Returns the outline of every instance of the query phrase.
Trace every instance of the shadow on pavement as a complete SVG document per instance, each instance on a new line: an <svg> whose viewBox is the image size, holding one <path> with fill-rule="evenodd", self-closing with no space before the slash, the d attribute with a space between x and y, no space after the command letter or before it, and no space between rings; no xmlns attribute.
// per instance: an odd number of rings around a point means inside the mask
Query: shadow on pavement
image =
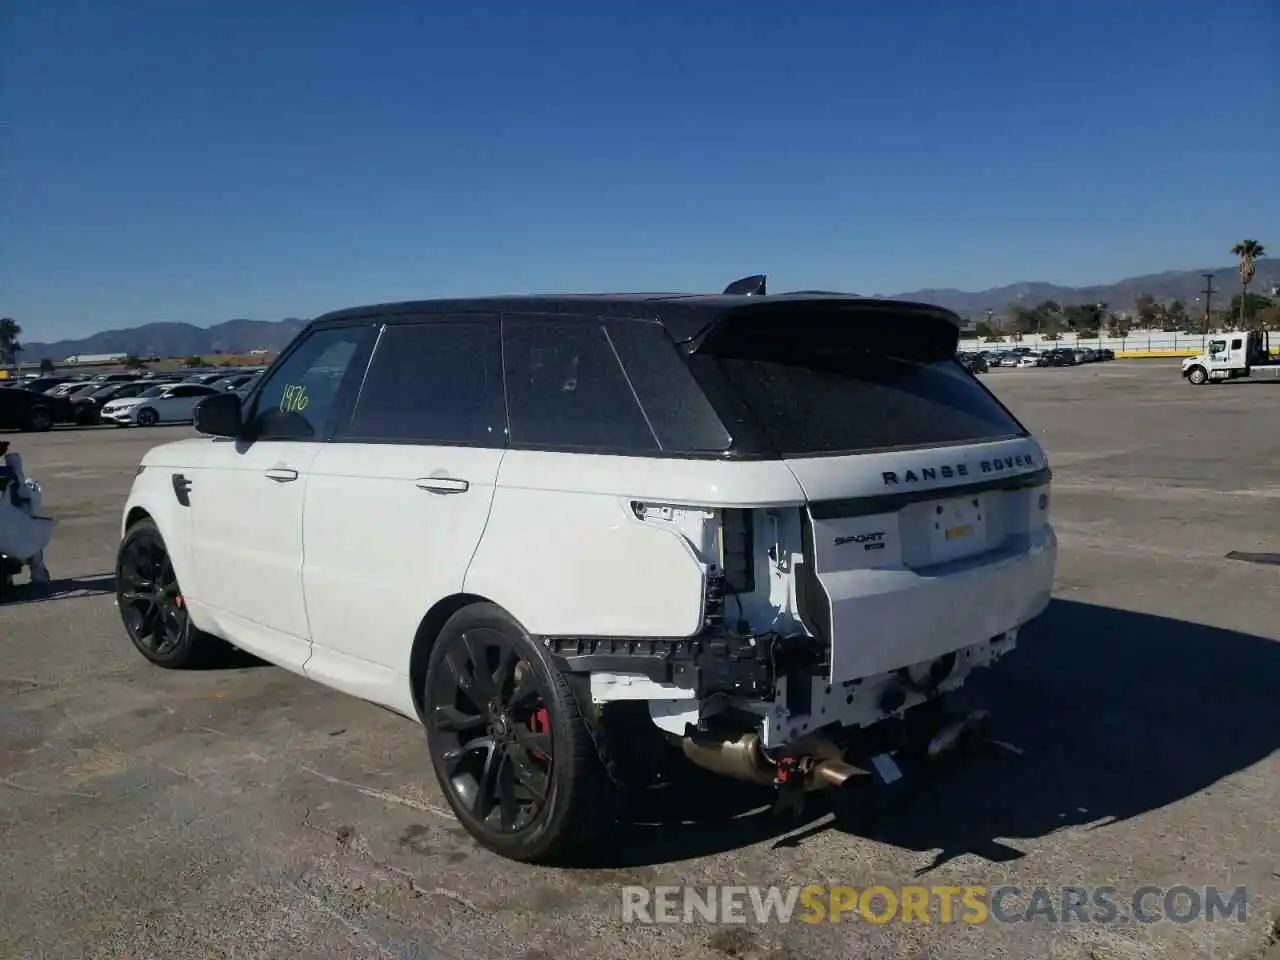
<svg viewBox="0 0 1280 960"><path fill-rule="evenodd" d="M1018 859L1025 854L996 838L1035 840L1069 825L1105 829L1190 796L1269 757L1280 745L1280 642L1223 629L1067 600L1055 600L1013 655L972 682L964 698L991 710L995 737L1020 747L1022 755L996 750L976 756L957 756L886 790L858 789L812 796L800 821L777 818L767 808L772 792L712 778L668 788L669 796L650 809L649 823L623 827L590 855L591 866L625 867L685 860L780 837L775 846L794 846L831 828L912 851L938 852L920 874L967 853L997 862Z"/></svg>
<svg viewBox="0 0 1280 960"><path fill-rule="evenodd" d="M14 584L1 588L5 591L0 601L5 606L44 602L62 599L96 596L115 593L115 576L111 573L79 578L54 578L44 584L35 584L28 582Z"/></svg>

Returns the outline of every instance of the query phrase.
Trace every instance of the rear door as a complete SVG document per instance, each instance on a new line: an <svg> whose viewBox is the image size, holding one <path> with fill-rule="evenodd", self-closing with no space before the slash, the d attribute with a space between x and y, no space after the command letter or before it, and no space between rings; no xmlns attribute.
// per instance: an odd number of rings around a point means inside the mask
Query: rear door
<svg viewBox="0 0 1280 960"><path fill-rule="evenodd" d="M464 576L486 525L506 436L499 319L496 315L466 314L394 320L382 329L353 414L312 462L304 516L306 543L303 582L314 647L306 675L338 689L412 715L408 677L410 649L421 620L439 599L462 592Z"/></svg>
<svg viewBox="0 0 1280 960"><path fill-rule="evenodd" d="M1048 482L1048 467L1039 445L986 388L957 364L948 345L955 334L911 308L885 307L880 315L822 319L799 314L706 343L701 362L711 361L773 452L782 458L802 486L807 500L803 553L830 603L821 603L818 628L832 637L832 681L872 675L946 653L951 627L980 635L990 621L991 636L1018 619L1017 596L991 596L960 610L939 610L912 593L926 581L1025 552L1039 494Z"/></svg>

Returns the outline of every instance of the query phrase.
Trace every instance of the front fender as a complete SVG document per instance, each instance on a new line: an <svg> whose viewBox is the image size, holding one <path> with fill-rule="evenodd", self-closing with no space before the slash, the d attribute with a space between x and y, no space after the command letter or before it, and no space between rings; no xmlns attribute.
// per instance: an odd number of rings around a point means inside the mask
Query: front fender
<svg viewBox="0 0 1280 960"><path fill-rule="evenodd" d="M193 526L191 508L180 503L174 489L173 475L180 472L190 473L169 467L145 465L139 467L123 510L121 522L121 541L131 525L144 516L149 517L156 525L164 541L185 600L199 599L199 585L196 581L192 552Z"/></svg>

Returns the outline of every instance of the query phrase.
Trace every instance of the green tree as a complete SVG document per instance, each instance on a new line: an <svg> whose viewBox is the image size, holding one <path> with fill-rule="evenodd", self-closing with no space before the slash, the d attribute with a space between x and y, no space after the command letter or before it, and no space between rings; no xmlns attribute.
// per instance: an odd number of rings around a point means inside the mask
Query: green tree
<svg viewBox="0 0 1280 960"><path fill-rule="evenodd" d="M1257 329L1280 330L1280 304L1274 302L1270 305L1262 308L1254 315L1254 321Z"/></svg>
<svg viewBox="0 0 1280 960"><path fill-rule="evenodd" d="M1179 331L1186 328L1188 320L1185 304L1180 300L1176 299L1165 308L1163 328L1167 330Z"/></svg>
<svg viewBox="0 0 1280 960"><path fill-rule="evenodd" d="M1154 298L1149 294L1143 293L1134 299L1134 308L1141 326L1145 328L1152 328L1158 325L1161 312Z"/></svg>
<svg viewBox="0 0 1280 960"><path fill-rule="evenodd" d="M1132 321L1128 316L1113 312L1110 312L1106 319L1106 327L1110 336L1123 338L1127 336L1132 327Z"/></svg>
<svg viewBox="0 0 1280 960"><path fill-rule="evenodd" d="M1258 313L1262 310L1274 304L1270 298L1250 293L1245 295L1237 294L1232 296L1229 307L1225 313L1241 327L1249 327L1256 326ZM1243 318L1248 318L1249 322L1245 323Z"/></svg>
<svg viewBox="0 0 1280 960"><path fill-rule="evenodd" d="M39 371L41 375L45 375L54 373L56 369L54 362L50 358L46 357L40 360L39 367Z"/></svg>
<svg viewBox="0 0 1280 960"><path fill-rule="evenodd" d="M0 320L0 364L15 365L18 361L18 357L23 349L19 339L22 332L21 326L14 320L6 317Z"/></svg>
<svg viewBox="0 0 1280 960"><path fill-rule="evenodd" d="M145 369L145 363L137 356L130 354L123 359L122 363L125 368L130 370Z"/></svg>
<svg viewBox="0 0 1280 960"><path fill-rule="evenodd" d="M1241 292L1239 320L1242 328L1246 325L1245 307L1247 306L1248 288L1255 274L1255 261L1262 258L1265 254L1265 246L1257 240L1247 239L1237 243L1231 248L1231 252L1240 258L1238 269L1241 285Z"/></svg>
<svg viewBox="0 0 1280 960"><path fill-rule="evenodd" d="M206 365L204 360L201 356L193 355L186 358L183 362L183 366L190 368L202 367Z"/></svg>

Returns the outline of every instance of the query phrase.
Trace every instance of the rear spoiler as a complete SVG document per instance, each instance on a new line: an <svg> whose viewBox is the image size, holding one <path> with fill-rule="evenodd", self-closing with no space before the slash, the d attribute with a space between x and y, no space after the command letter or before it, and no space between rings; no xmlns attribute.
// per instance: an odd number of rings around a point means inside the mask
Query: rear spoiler
<svg viewBox="0 0 1280 960"><path fill-rule="evenodd" d="M950 310L928 304L837 296L827 299L798 300L762 298L760 302L719 310L712 321L682 346L685 352L762 359L810 350L851 349L929 362L953 357L959 344L961 319Z"/></svg>

